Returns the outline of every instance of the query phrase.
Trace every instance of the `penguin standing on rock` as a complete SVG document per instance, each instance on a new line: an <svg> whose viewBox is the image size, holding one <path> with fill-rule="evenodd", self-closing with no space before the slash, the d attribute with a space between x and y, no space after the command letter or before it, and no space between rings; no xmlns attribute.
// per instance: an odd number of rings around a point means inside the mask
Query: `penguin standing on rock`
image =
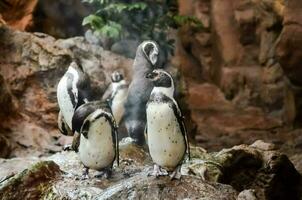
<svg viewBox="0 0 302 200"><path fill-rule="evenodd" d="M91 93L90 80L87 74L83 70L82 66L76 62L72 62L69 67L67 71L61 79L57 87L57 99L61 114L59 114L59 128L64 122L72 130L72 123L71 123L74 112L79 106L86 102L90 101ZM64 135L64 130L63 133Z"/></svg>
<svg viewBox="0 0 302 200"><path fill-rule="evenodd" d="M168 171L173 171L171 178L181 178L180 167L187 151L190 156L188 139L183 117L177 103L174 98L174 84L171 75L165 71L160 69L157 69L145 76L153 82L154 86L149 99L146 110L147 116L147 132L149 151L153 161L155 162L154 170L152 175L156 176L164 175L168 175Z"/></svg>
<svg viewBox="0 0 302 200"><path fill-rule="evenodd" d="M124 105L125 102L127 97L128 91L128 86L123 76L120 72L116 71L114 71L111 75L111 79L112 83L111 84L104 94L102 98L102 100L106 100L108 101L117 124L119 125L124 115L125 110Z"/></svg>
<svg viewBox="0 0 302 200"><path fill-rule="evenodd" d="M79 157L84 166L83 178L87 178L89 170L90 169L101 171L100 176L110 177L114 160L116 160L119 165L119 156L118 139L117 126L113 116L112 116L110 108L106 102L94 101L85 104L81 106L76 110L72 119L73 132L81 134L77 137L74 137L73 145L73 149L79 153Z"/></svg>
<svg viewBox="0 0 302 200"><path fill-rule="evenodd" d="M145 78L146 74L150 72L154 69L158 59L159 49L158 45L153 41L145 41L139 45L136 52L136 56L133 65L133 78L131 83L129 87L127 99L125 105L125 123L128 134L134 141L137 145L143 145L145 142L144 134L146 122L146 104L149 98L151 92L153 88L153 84Z"/></svg>

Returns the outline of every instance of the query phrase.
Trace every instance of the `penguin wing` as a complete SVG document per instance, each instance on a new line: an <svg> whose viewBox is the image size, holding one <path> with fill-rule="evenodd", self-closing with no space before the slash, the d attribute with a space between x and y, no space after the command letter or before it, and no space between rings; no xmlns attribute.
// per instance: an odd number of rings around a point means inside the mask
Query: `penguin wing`
<svg viewBox="0 0 302 200"><path fill-rule="evenodd" d="M185 140L186 149L190 160L190 148L188 138L187 131L184 121L184 116L183 116L181 111L179 107L178 106L177 101L176 103L175 99L171 99L170 102L169 102L172 107L173 110L176 117L182 133Z"/></svg>
<svg viewBox="0 0 302 200"><path fill-rule="evenodd" d="M80 134L82 134L87 140L88 138L88 134L90 126L90 119L88 118L86 119L85 120L82 126L81 127Z"/></svg>
<svg viewBox="0 0 302 200"><path fill-rule="evenodd" d="M73 133L70 128L67 124L61 112L62 111L59 111L58 118L58 127L60 131L63 135L70 136L74 135L73 134Z"/></svg>
<svg viewBox="0 0 302 200"><path fill-rule="evenodd" d="M78 152L78 150L80 143L80 134L77 132L75 132L73 137L72 144L71 146L74 151L77 152Z"/></svg>
<svg viewBox="0 0 302 200"><path fill-rule="evenodd" d="M85 73L83 73L82 76L79 76L79 79L77 83L78 92L77 101L78 99L77 103L76 108L87 102L91 101L92 92L90 79L88 75Z"/></svg>
<svg viewBox="0 0 302 200"><path fill-rule="evenodd" d="M118 128L115 120L112 114L107 112L105 116L108 121L109 121L112 128L112 138L115 150L116 160L118 167L119 165L119 149L118 132Z"/></svg>

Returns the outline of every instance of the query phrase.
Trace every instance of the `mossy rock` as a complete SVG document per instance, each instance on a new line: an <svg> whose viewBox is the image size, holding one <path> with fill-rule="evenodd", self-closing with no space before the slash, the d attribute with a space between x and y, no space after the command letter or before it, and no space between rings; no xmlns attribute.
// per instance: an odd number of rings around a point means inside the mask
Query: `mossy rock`
<svg viewBox="0 0 302 200"><path fill-rule="evenodd" d="M58 178L61 173L59 166L55 162L51 161L42 161L35 164L29 168L20 173L5 181L0 184L0 199L7 200L12 199L16 200L17 199L41 199L44 195L49 193L49 190L52 184L51 183L57 178Z"/></svg>

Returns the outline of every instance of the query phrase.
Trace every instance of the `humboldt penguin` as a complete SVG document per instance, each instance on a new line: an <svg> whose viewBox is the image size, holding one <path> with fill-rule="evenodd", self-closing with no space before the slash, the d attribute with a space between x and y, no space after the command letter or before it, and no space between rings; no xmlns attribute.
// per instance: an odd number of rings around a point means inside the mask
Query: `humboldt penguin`
<svg viewBox="0 0 302 200"><path fill-rule="evenodd" d="M100 176L104 175L108 178L111 174L114 160L119 164L119 156L118 139L117 126L113 116L110 108L106 102L98 101L94 101L81 105L75 112L72 121L73 132L75 132L75 135L73 143L73 149L79 153L79 157L84 166L83 178L87 178L88 176L89 169L93 169L101 172Z"/></svg>
<svg viewBox="0 0 302 200"><path fill-rule="evenodd" d="M114 71L111 75L111 80L112 82L104 94L102 98L102 100L108 100L109 104L111 108L112 112L117 124L119 125L124 115L125 110L124 105L125 102L127 97L128 91L128 86L123 76L120 72L116 71Z"/></svg>
<svg viewBox="0 0 302 200"><path fill-rule="evenodd" d="M80 105L91 100L91 93L90 80L87 74L83 70L82 66L73 61L68 68L68 69L59 82L57 89L57 99L60 110L62 116L59 115L69 127L72 130L72 123L71 123L74 112Z"/></svg>
<svg viewBox="0 0 302 200"><path fill-rule="evenodd" d="M146 110L147 116L147 133L149 152L155 164L152 175L157 176L164 175L168 175L168 172L173 171L170 178L180 178L180 167L185 156L186 152L188 152L190 158L188 139L184 119L176 101L174 98L174 84L171 75L167 72L160 69L156 69L146 75L146 77L153 82L154 86L149 99Z"/></svg>
<svg viewBox="0 0 302 200"><path fill-rule="evenodd" d="M153 87L151 82L145 78L146 74L150 72L154 69L158 59L159 48L156 42L152 41L143 41L138 47L136 52L136 56L133 65L133 77L131 82L129 86L127 98L125 104L125 112L124 119L128 134L133 140L136 144L140 145L144 145L145 141L144 135L146 122L146 104L148 100Z"/></svg>

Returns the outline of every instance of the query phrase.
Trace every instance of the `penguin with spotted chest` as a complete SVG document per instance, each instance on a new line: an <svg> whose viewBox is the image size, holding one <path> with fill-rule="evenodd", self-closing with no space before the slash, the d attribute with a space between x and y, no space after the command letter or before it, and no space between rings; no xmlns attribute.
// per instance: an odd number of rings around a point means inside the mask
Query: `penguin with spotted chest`
<svg viewBox="0 0 302 200"><path fill-rule="evenodd" d="M113 164L116 159L118 166L119 164L119 156L118 139L117 126L115 120L107 103L99 101L95 101L84 104L77 109L74 114L72 121L73 128L73 132L79 133L79 137L73 141L73 148L79 155L79 157L84 166L83 179L88 178L89 169L93 169L101 172L98 177L105 175L107 178L111 176Z"/></svg>
<svg viewBox="0 0 302 200"><path fill-rule="evenodd" d="M154 86L152 91L146 108L147 120L147 125L146 130L147 134L149 151L153 161L155 163L152 175L156 176L168 175L170 171L174 171L170 175L172 179L181 177L180 171L180 167L186 153L190 156L188 139L183 117L177 103L174 98L174 84L171 75L165 71L160 69L156 69L146 75L146 77L153 82Z"/></svg>

